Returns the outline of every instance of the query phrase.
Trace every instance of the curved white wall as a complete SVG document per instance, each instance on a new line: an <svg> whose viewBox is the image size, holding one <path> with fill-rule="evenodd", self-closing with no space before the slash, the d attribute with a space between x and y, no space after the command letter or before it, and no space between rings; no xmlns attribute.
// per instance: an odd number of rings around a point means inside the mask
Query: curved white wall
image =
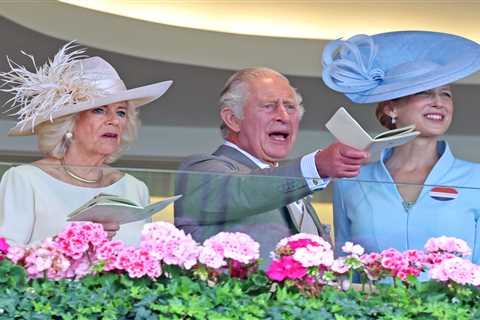
<svg viewBox="0 0 480 320"><path fill-rule="evenodd" d="M54 1L6 1L0 5L0 14L19 24L42 33L68 41L75 39L84 44L97 48L140 57L168 62L178 63L232 70L237 70L247 66L259 65L267 66L289 75L317 77L321 74L321 53L326 40L291 39L286 38L242 35L169 26L100 12ZM480 84L480 73L458 82ZM368 32L369 28L365 29L360 28L352 32ZM338 23L342 23L340 9L338 9ZM371 24L375 25L378 21L373 16ZM355 11L355 4L346 6ZM288 17L278 17L283 20ZM461 6L456 4L457 10ZM401 30L409 27L400 27ZM464 15L464 11L458 12ZM471 32L477 33L476 29Z"/></svg>

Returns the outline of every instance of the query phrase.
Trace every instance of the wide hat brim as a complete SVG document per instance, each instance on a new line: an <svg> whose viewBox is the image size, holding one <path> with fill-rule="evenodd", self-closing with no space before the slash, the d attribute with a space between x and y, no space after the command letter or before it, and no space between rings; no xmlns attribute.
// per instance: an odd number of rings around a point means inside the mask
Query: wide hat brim
<svg viewBox="0 0 480 320"><path fill-rule="evenodd" d="M65 107L53 113L47 118L36 118L34 123L25 123L21 126L17 124L14 128L10 129L8 133L9 136L27 136L35 134L35 129L38 125L47 121L53 122L58 118L83 111L106 105L123 101L127 101L130 103L130 107L136 108L149 103L161 97L169 88L173 82L169 80L119 92L102 97L93 99Z"/></svg>
<svg viewBox="0 0 480 320"><path fill-rule="evenodd" d="M322 78L327 86L336 91L342 92L351 100L356 103L372 103L390 100L406 96L452 83L475 73L480 69L480 45L470 40L450 34L424 31L403 31L378 34L370 37L376 47L377 52L370 65L366 62L369 58L369 46L362 46L358 48L364 62L363 69L365 73L361 75L372 85L363 89L354 88L350 83L357 85L361 82L358 77L354 79L346 77L338 81L329 65L324 65ZM341 48L342 41L338 41L337 46Z"/></svg>

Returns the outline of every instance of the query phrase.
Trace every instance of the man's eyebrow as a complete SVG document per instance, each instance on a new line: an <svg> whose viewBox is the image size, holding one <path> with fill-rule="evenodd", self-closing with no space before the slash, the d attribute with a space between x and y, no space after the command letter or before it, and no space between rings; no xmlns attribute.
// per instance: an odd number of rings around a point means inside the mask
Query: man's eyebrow
<svg viewBox="0 0 480 320"><path fill-rule="evenodd" d="M293 99L288 98L287 99L283 99L281 100L285 103L288 103L297 104L297 101L296 100L292 98Z"/></svg>
<svg viewBox="0 0 480 320"><path fill-rule="evenodd" d="M297 101L293 98L285 98L287 99L281 98L265 98L260 101L260 104L266 104L273 103L278 104L281 100L285 105L285 103L290 104L297 104Z"/></svg>
<svg viewBox="0 0 480 320"><path fill-rule="evenodd" d="M261 104L270 103L276 103L280 100L279 99L271 98L264 98L266 99L261 99L260 102Z"/></svg>

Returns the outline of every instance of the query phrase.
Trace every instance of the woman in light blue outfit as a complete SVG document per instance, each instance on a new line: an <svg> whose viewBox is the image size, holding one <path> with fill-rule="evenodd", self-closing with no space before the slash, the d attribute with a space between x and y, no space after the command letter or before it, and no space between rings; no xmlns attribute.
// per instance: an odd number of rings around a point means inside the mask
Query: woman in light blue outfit
<svg viewBox="0 0 480 320"><path fill-rule="evenodd" d="M342 243L352 241L361 245L369 252L393 248L403 251L411 249L421 249L429 238L444 235L464 239L473 250L472 261L479 263L480 256L480 165L455 158L446 142L440 139L451 124L454 108L452 90L449 84L480 70L480 45L464 38L442 33L412 31L385 33L372 36L356 36L346 41L336 41L328 44L324 52L323 81L332 89L343 93L355 103L379 103L376 114L382 125L390 129L414 124L420 133L414 140L404 145L383 151L381 160L363 166L357 179L337 180L334 186L334 216L336 251L340 255Z"/></svg>

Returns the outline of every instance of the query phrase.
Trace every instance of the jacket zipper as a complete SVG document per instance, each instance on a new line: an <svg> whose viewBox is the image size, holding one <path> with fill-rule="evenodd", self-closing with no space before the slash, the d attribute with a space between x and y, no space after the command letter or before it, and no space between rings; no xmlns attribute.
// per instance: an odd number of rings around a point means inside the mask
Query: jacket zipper
<svg viewBox="0 0 480 320"><path fill-rule="evenodd" d="M409 221L411 210L414 205L415 204L410 204L407 202L403 201L402 204L406 214L406 236L407 250L410 250L409 231Z"/></svg>

